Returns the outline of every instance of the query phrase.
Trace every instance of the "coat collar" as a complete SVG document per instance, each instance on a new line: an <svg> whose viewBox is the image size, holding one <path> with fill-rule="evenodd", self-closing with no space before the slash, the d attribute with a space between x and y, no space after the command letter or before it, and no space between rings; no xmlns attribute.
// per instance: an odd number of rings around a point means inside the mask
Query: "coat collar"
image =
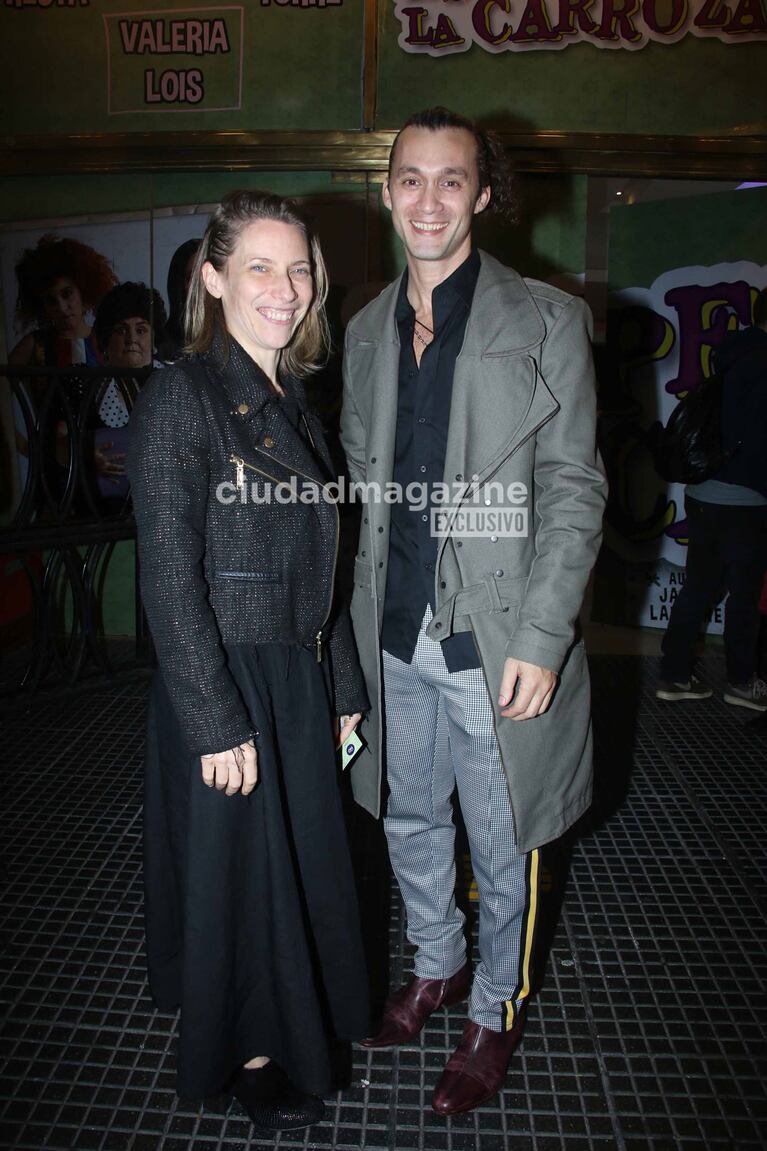
<svg viewBox="0 0 767 1151"><path fill-rule="evenodd" d="M332 463L326 450L319 421L305 410L305 399L301 382L289 376L282 377L280 381L286 393L296 401L307 422L317 455L285 415L280 398L271 390L267 377L242 347L230 336L217 331L209 351L200 359L207 369L210 382L221 391L236 427L240 427L257 449L261 464L269 457L289 470L323 483L332 477Z"/></svg>
<svg viewBox="0 0 767 1151"><path fill-rule="evenodd" d="M543 342L545 327L541 315L523 279L514 270L503 265L487 253L480 251L481 265L461 354L474 356L518 354L534 347ZM366 343L399 345L396 318L396 305L403 275L386 288L352 323L355 339Z"/></svg>

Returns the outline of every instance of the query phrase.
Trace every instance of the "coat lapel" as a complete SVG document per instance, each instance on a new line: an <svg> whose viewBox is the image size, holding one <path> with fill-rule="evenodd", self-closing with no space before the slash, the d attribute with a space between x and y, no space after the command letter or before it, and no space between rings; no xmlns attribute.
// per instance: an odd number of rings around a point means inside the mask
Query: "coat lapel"
<svg viewBox="0 0 767 1151"><path fill-rule="evenodd" d="M365 310L354 330L354 341L347 351L351 358L349 369L352 378L355 382L355 392L365 397L368 408L365 421L368 432L366 471L367 480L385 485L391 478L393 473L397 417L400 346L395 313L401 278L400 276ZM390 506L386 503L379 511L383 511L383 525L389 524Z"/></svg>
<svg viewBox="0 0 767 1151"><path fill-rule="evenodd" d="M558 406L539 373L535 354L545 335L544 323L521 276L481 252L481 267L462 348L455 365L444 478L446 482L469 481L474 476L484 479L539 426L554 414Z"/></svg>
<svg viewBox="0 0 767 1151"><path fill-rule="evenodd" d="M324 484L330 477L323 473L323 464L330 467L330 459L320 456L320 460L280 409L280 399L272 393L262 373L237 343L231 339L228 358L224 356L221 338L217 338L210 353L218 371L211 374L213 383L219 380L236 427L241 428L249 447L242 446L242 451L254 452L254 458L247 461L263 466L266 459L271 459L289 471ZM300 384L288 379L285 390L297 394L303 408L303 396ZM318 441L316 425L310 428L319 455L324 446Z"/></svg>

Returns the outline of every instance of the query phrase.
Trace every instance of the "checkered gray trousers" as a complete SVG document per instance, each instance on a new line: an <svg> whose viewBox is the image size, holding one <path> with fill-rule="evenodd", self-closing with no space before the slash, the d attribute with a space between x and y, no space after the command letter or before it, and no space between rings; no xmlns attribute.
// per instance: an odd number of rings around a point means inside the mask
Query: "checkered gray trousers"
<svg viewBox="0 0 767 1151"><path fill-rule="evenodd" d="M519 1007L530 993L530 967L538 900L539 852L518 853L507 781L495 735L493 706L481 668L449 673L439 644L424 633L432 614L428 606L411 665L384 651L383 658L389 798L384 822L391 862L405 902L408 940L416 946L415 971L420 978L447 979L459 970L466 959L465 918L455 902L455 836L451 800L456 784L479 895L479 962L475 971L469 1014L477 1024L499 1031L512 1026Z"/></svg>

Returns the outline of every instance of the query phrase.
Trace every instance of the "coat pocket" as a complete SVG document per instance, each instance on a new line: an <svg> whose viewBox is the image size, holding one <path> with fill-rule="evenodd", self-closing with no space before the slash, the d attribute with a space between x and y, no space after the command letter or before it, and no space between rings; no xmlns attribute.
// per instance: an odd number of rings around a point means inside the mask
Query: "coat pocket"
<svg viewBox="0 0 767 1151"><path fill-rule="evenodd" d="M354 582L355 586L367 591L372 595L373 591L373 575L372 566L368 563L357 558L354 564Z"/></svg>
<svg viewBox="0 0 767 1151"><path fill-rule="evenodd" d="M282 583L282 576L278 572L258 571L237 571L233 570L223 571L217 570L214 575L214 581L237 581L264 584L277 584Z"/></svg>

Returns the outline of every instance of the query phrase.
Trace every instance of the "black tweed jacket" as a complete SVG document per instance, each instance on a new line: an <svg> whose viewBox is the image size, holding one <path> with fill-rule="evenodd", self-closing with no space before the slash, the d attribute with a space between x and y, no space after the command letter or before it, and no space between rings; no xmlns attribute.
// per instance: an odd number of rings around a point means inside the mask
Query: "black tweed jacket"
<svg viewBox="0 0 767 1151"><path fill-rule="evenodd" d="M211 753L231 748L248 738L253 728L228 667L226 645L280 641L306 645L319 652L329 674L333 706L337 715L366 710L368 703L347 612L334 601L335 567L338 548L338 512L321 494L332 466L318 418L303 409L303 393L298 380L284 381L289 397L300 413L296 428L249 356L234 340L218 337L209 354L180 361L153 374L140 394L131 417L128 468L138 532L142 597L165 681L193 754ZM275 495L278 484L291 484L299 499L282 487L283 503Z"/></svg>

